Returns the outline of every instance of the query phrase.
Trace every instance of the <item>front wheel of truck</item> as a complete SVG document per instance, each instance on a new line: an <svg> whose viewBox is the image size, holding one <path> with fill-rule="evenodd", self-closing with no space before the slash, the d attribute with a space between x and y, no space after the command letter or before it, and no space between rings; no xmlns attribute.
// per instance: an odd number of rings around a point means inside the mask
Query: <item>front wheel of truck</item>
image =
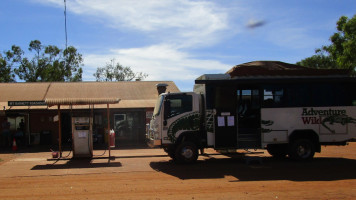
<svg viewBox="0 0 356 200"><path fill-rule="evenodd" d="M187 141L178 145L175 152L175 157L177 162L180 163L194 163L198 158L198 149L196 145L193 142Z"/></svg>
<svg viewBox="0 0 356 200"><path fill-rule="evenodd" d="M168 156L174 160L176 160L176 157L174 149L169 149L167 152Z"/></svg>

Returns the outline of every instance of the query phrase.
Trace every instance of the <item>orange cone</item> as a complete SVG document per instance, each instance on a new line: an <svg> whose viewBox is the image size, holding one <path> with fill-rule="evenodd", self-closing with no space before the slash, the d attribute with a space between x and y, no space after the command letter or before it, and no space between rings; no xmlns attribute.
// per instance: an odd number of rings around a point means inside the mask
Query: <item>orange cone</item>
<svg viewBox="0 0 356 200"><path fill-rule="evenodd" d="M13 138L13 142L12 149L13 151L17 151L18 148L17 147L15 138Z"/></svg>

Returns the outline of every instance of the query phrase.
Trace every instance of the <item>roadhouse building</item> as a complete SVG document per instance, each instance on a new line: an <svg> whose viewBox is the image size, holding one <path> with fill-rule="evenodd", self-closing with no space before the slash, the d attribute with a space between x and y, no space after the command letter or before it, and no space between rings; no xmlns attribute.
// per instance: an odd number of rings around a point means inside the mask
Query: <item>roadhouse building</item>
<svg viewBox="0 0 356 200"><path fill-rule="evenodd" d="M52 82L30 83L0 83L0 124L7 120L10 124L10 137L16 137L18 145L42 145L58 144L58 128L58 110L57 106L48 107L45 101L47 99L79 99L102 98L116 98L120 99L119 104L110 104L110 127L115 130L117 146L138 145L145 143L145 125L151 117L159 93L165 92L179 92L179 90L173 81L136 81L132 82ZM60 106L62 144L68 141L72 136L71 115L90 114L93 116L93 134L96 141L104 143L107 137L103 137L107 130L107 105L84 105ZM1 147L9 146L10 139L1 134ZM3 133L2 127L0 126L1 133Z"/></svg>

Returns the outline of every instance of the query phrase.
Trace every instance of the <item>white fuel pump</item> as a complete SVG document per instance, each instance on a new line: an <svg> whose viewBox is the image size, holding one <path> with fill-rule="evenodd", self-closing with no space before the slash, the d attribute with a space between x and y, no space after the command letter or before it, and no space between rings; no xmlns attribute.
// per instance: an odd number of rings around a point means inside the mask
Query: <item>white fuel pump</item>
<svg viewBox="0 0 356 200"><path fill-rule="evenodd" d="M93 148L92 127L92 118L90 117L72 117L72 136L73 142L72 140L73 150L73 157L86 157L91 158L93 155Z"/></svg>

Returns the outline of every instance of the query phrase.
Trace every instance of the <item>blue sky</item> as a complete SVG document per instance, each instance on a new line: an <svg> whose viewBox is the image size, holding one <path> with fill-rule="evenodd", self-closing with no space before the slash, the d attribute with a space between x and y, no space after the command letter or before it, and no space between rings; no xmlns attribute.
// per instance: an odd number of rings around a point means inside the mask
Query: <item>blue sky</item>
<svg viewBox="0 0 356 200"><path fill-rule="evenodd" d="M84 58L83 75L83 81L95 81L93 74L97 67L102 67L113 59L125 66L130 66L135 72L145 72L149 76L144 80L173 80L182 91L191 91L193 87L195 78L203 74L214 73L224 73L235 65L256 60L276 60L290 63L294 63L314 54L314 50L329 43L329 38L336 30L336 21L343 15L350 17L356 14L355 0L287 0L222 0L216 1L192 0L67 0L67 14L68 44L77 48ZM41 41L45 45L55 45L63 49L65 45L64 22L64 0L2 0L0 10L0 51L9 50L14 43L23 49L27 49L29 42L36 39ZM248 28L248 24L259 21L263 21L265 25L254 28Z"/></svg>

